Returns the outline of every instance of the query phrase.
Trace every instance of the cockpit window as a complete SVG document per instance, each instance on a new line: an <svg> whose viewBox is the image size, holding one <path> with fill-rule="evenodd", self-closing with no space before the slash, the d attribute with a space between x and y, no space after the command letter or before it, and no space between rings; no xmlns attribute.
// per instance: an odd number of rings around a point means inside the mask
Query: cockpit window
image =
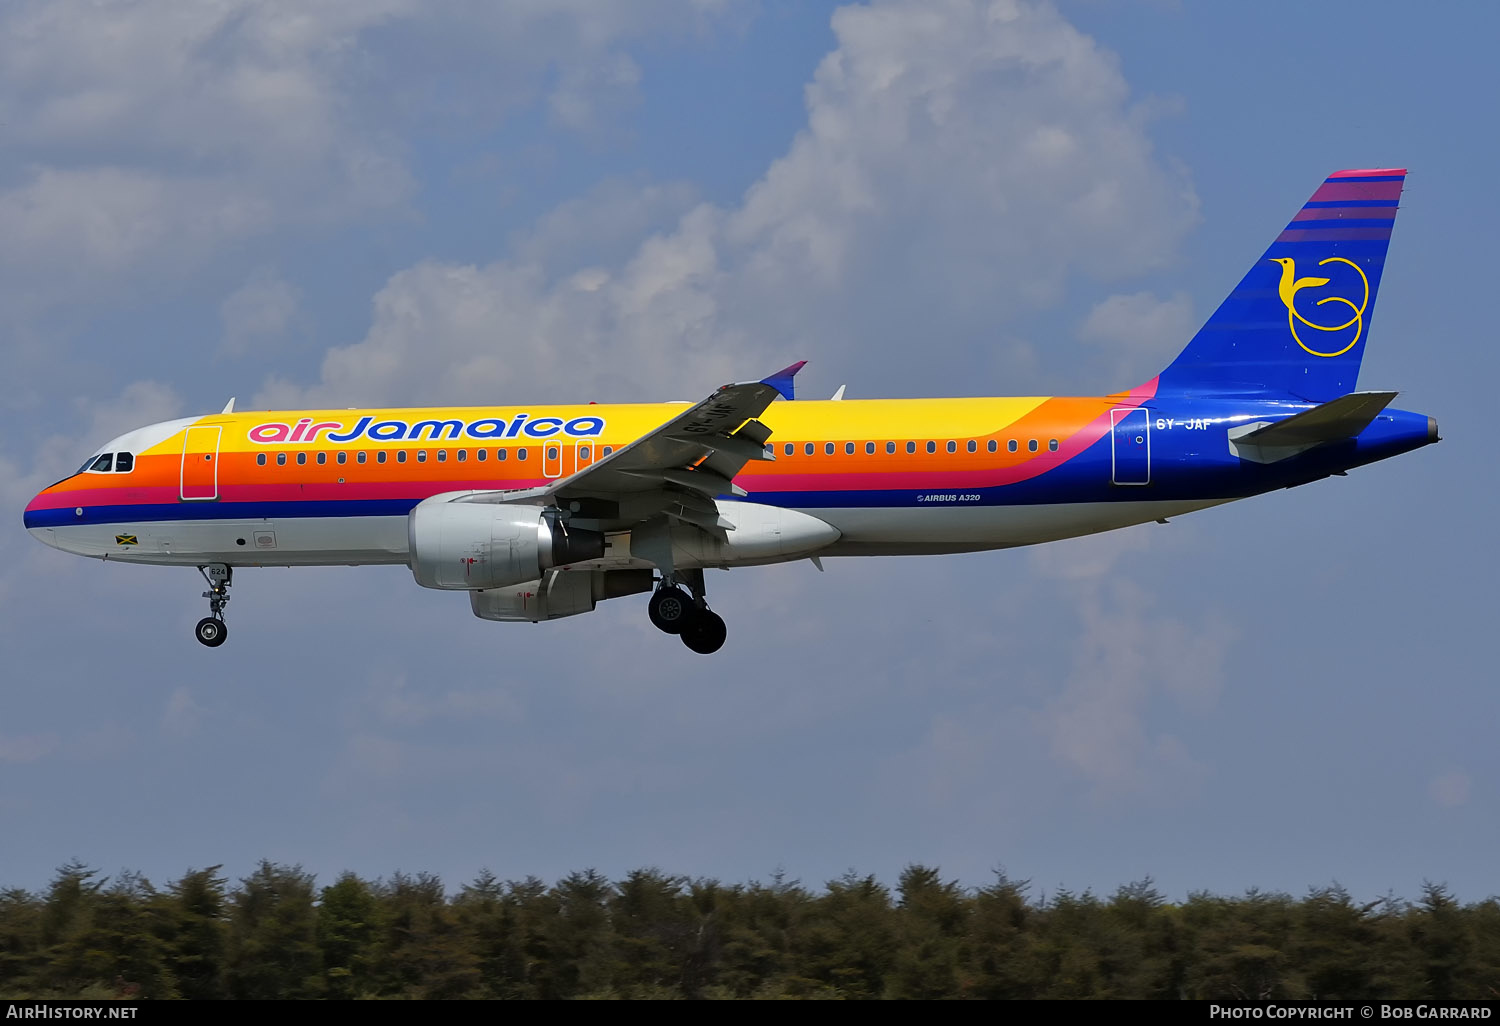
<svg viewBox="0 0 1500 1026"><path fill-rule="evenodd" d="M133 470L133 454L128 452L121 452L117 454L111 453L90 457L80 468L78 473L125 473Z"/></svg>

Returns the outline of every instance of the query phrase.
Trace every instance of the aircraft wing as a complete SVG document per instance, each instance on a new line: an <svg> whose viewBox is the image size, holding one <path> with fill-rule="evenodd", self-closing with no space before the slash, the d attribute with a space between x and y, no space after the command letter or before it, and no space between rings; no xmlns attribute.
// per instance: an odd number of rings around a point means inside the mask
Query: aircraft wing
<svg viewBox="0 0 1500 1026"><path fill-rule="evenodd" d="M539 488L472 492L453 498L456 502L555 505L587 517L613 521L610 507L617 508L621 500L645 499L652 494L662 497L655 505L672 517L717 533L723 530L714 500L719 494L746 494L731 482L749 460L774 460L765 444L772 431L756 419L780 395L793 397L793 377L806 362L800 361L762 380L729 384L638 439L566 477Z"/></svg>

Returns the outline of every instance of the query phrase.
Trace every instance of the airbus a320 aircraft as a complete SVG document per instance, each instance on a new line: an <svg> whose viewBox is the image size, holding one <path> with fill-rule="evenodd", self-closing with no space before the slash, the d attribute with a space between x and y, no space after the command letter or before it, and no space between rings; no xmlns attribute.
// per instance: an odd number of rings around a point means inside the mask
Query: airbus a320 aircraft
<svg viewBox="0 0 1500 1026"><path fill-rule="evenodd" d="M827 557L968 552L1039 543L1155 521L1336 474L1438 441L1434 418L1389 408L1396 393L1354 391L1406 171L1342 170L1327 178L1168 369L1136 388L1100 397L792 401L796 364L760 381L725 385L694 406L666 404L233 412L153 424L117 437L88 457L77 473L41 491L25 509L24 524L40 541L66 551L108 560L198 567L208 583L209 614L195 628L203 645L221 645L234 567L405 563L422 587L467 592L475 615L490 620L539 622L593 611L600 600L648 592L650 621L700 654L717 651L727 638L724 621L706 604L703 570Z"/></svg>

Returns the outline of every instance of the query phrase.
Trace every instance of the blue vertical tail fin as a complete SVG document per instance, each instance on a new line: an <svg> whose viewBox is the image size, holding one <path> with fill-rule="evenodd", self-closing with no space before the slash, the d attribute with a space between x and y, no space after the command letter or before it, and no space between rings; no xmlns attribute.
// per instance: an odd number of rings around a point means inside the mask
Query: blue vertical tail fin
<svg viewBox="0 0 1500 1026"><path fill-rule="evenodd" d="M1157 394L1198 395L1275 394L1321 403L1354 391L1405 175L1405 169L1340 170L1329 176L1158 380Z"/></svg>

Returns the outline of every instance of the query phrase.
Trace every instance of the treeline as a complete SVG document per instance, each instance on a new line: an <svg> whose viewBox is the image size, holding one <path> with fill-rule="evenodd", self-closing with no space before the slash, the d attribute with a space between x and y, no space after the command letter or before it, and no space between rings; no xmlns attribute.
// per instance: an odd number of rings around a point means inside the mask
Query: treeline
<svg viewBox="0 0 1500 1026"><path fill-rule="evenodd" d="M0 891L0 998L782 998L945 998L1432 999L1500 997L1500 901L1461 904L1442 886L1429 885L1415 904L1391 898L1363 905L1335 886L1300 897L1252 891L1236 898L1193 893L1185 903L1171 904L1146 880L1106 897L1065 891L1032 898L1025 883L999 877L989 886L970 890L924 866L908 866L894 892L869 876L847 875L815 891L784 879L733 885L639 869L618 882L587 870L548 885L541 880L503 881L486 872L451 896L437 877L421 873L368 882L348 872L324 888L299 868L265 862L232 887L215 867L192 871L161 889L133 873L108 879L77 862L61 868L45 892Z"/></svg>

